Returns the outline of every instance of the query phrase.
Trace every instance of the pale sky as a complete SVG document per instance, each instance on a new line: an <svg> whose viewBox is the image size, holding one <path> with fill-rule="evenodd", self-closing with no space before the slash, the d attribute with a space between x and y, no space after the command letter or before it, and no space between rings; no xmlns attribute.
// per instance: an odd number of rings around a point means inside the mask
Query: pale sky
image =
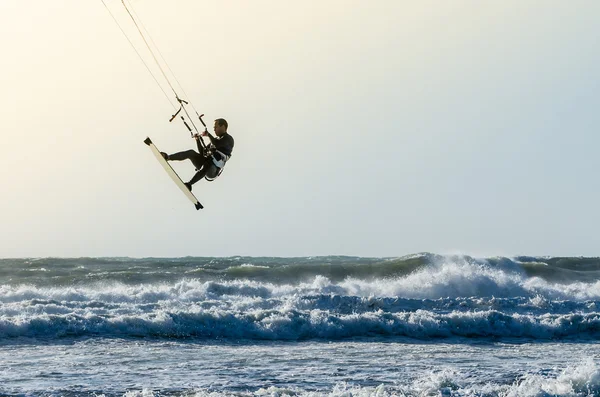
<svg viewBox="0 0 600 397"><path fill-rule="evenodd" d="M209 120L226 117L237 146L220 180L195 184L193 190L206 209L197 212L162 169L142 140L149 135L160 149L170 153L196 147L182 123L167 123L173 109L99 0L1 0L0 5L0 96L2 147L0 158L0 257L83 256L287 256L326 255L398 256L422 251L479 255L600 255L600 155L600 1L542 1L263 0L197 1L135 0L133 6L199 112ZM131 37L138 40L119 0L105 0ZM194 166L187 162L174 165L185 181L192 177Z"/></svg>

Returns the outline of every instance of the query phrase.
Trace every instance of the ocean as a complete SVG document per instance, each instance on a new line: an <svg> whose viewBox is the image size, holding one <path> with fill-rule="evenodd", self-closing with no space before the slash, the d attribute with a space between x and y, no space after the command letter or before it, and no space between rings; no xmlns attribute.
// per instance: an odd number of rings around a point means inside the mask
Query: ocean
<svg viewBox="0 0 600 397"><path fill-rule="evenodd" d="M201 258L36 258L0 259L0 396L445 396L600 396L600 258L507 257L481 258L423 253L397 258L371 258L336 256L287 258L255 257Z"/></svg>

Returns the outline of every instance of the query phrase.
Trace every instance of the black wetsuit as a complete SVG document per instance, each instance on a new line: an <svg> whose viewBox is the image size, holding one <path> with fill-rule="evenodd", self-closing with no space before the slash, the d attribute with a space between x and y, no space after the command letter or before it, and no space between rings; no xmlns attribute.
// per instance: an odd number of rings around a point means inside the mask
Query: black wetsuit
<svg viewBox="0 0 600 397"><path fill-rule="evenodd" d="M199 152L191 150L180 152L169 155L169 160L179 161L188 159L192 161L197 170L197 172L189 182L191 184L196 183L207 175L216 175L217 169L212 160L212 156L205 157L205 149L198 138L197 143ZM208 135L211 142L211 147L216 160L220 160L220 155L215 151L217 150L230 157L234 146L234 140L232 136L226 133L220 137L214 137L209 133Z"/></svg>

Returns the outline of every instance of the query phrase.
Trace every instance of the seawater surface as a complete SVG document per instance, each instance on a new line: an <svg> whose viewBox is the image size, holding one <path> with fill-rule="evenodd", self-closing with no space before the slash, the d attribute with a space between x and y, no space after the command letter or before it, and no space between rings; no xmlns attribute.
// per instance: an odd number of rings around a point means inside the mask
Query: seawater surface
<svg viewBox="0 0 600 397"><path fill-rule="evenodd" d="M0 395L19 396L113 396L158 395L189 396L261 395L336 396L373 395L440 396L600 396L600 349L597 343L600 333L600 258L481 258L420 254L397 258L319 257L299 258L52 258L0 259Z"/></svg>

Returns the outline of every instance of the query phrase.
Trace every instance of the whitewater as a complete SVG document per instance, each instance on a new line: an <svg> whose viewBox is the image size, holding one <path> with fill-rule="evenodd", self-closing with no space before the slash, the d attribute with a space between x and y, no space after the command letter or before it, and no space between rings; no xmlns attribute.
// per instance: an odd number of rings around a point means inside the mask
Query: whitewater
<svg viewBox="0 0 600 397"><path fill-rule="evenodd" d="M281 396L429 396L600 396L600 258L499 257L489 258L424 253L397 258L367 258L338 256L291 258L249 257L213 258L36 258L0 259L0 395L5 396L251 396L258 395Z"/></svg>

